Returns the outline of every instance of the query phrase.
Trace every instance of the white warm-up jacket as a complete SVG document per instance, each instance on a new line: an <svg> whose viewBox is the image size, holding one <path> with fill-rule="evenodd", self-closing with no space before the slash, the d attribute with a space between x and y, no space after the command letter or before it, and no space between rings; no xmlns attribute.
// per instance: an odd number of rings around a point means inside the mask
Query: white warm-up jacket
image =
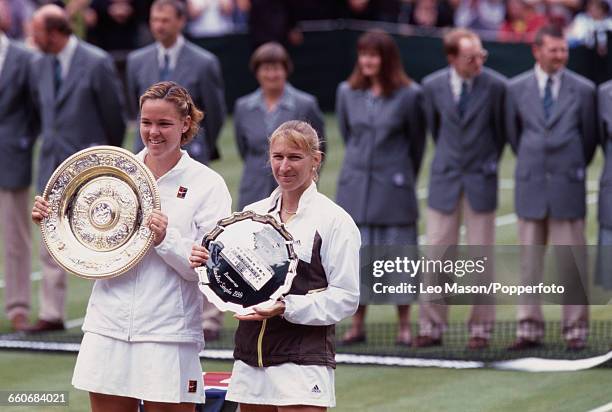
<svg viewBox="0 0 612 412"><path fill-rule="evenodd" d="M203 338L201 321L203 297L197 286L198 276L189 263L192 245L201 242L205 234L215 226L217 221L231 214L231 198L223 178L211 169L191 158L186 152L182 150L182 156L176 166L158 180L162 212L168 216L167 234L161 244L151 248L138 265L124 274L114 278L95 281L82 330L127 341L180 342L193 342L203 345ZM137 155L140 160L144 160L146 148ZM185 196L179 195L179 187Z"/></svg>

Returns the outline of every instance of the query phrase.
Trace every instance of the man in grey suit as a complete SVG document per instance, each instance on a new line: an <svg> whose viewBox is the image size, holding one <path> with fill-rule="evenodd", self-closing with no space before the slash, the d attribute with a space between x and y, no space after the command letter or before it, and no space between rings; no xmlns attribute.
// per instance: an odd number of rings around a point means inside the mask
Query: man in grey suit
<svg viewBox="0 0 612 412"><path fill-rule="evenodd" d="M426 77L423 82L426 114L430 131L436 145L430 176L427 217L427 244L433 246L449 246L458 244L462 216L466 229L468 245L491 246L495 241L495 210L497 206L497 165L505 144L504 121L505 78L495 71L482 67L487 56L478 36L472 31L465 29L455 29L444 37L444 47L449 66ZM430 303L422 293L419 314L419 335L414 344L418 347L436 346L442 344L442 333L447 327L448 305ZM495 306L475 303L468 324L470 336L468 343L469 349L482 349L488 346L495 319Z"/></svg>
<svg viewBox="0 0 612 412"><path fill-rule="evenodd" d="M612 79L599 86L598 95L598 108L600 124L600 141L605 157L604 167L600 179L598 202L599 238L599 246L595 279L595 283L608 289L612 289L612 243L612 125Z"/></svg>
<svg viewBox="0 0 612 412"><path fill-rule="evenodd" d="M5 311L14 331L22 331L27 328L31 299L30 275L31 271L31 240L29 207L30 197L29 188L32 178L32 153L35 139L38 132L38 121L34 108L34 97L31 85L31 63L34 58L34 54L11 40L0 29L0 107L0 182L0 225L3 234L4 252Z"/></svg>
<svg viewBox="0 0 612 412"><path fill-rule="evenodd" d="M32 20L32 32L34 41L44 55L34 68L37 72L37 102L41 117L42 141L38 166L38 190L41 194L48 180L56 168L68 157L78 151L91 146L106 144L121 146L125 131L125 123L121 85L111 58L106 52L76 38L72 33L67 15L63 9L55 5L45 5L36 11ZM39 320L30 330L34 332L48 330L64 329L64 311L66 291L66 274L51 258L45 246L41 244L42 279Z"/></svg>
<svg viewBox="0 0 612 412"><path fill-rule="evenodd" d="M194 102L205 114L202 126L196 138L186 147L191 157L205 164L220 157L217 147L217 141L226 113L223 82L218 59L211 53L184 39L181 33L186 23L186 12L184 2L177 0L157 0L151 5L150 16L150 30L156 42L128 54L126 71L129 103L133 116L138 114L139 98L146 89L153 84L165 80L174 81L186 88L192 97ZM143 147L141 139L137 138L135 142L135 150L140 151Z"/></svg>
<svg viewBox="0 0 612 412"><path fill-rule="evenodd" d="M561 30L555 27L544 27L537 33L532 50L536 61L535 68L511 80L508 90L507 119L509 141L517 156L516 171L515 201L520 243L523 247L521 255L522 283L536 284L543 278L543 244L584 246L585 239L586 190L585 186L586 168L592 159L598 139L595 85L588 80L565 68L568 58L568 46ZM518 320L517 339L509 349L521 350L539 347L544 334L544 322L540 300L536 299L522 300L518 308ZM585 347L588 331L588 306L579 302L563 305L563 334L568 350L580 350ZM568 271L568 266L558 262L558 272ZM583 267L584 262L579 261L571 264Z"/></svg>

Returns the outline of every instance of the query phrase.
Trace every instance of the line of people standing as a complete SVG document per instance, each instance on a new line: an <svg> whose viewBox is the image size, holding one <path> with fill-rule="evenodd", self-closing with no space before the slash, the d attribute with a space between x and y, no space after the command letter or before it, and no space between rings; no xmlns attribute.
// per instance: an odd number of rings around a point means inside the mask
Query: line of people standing
<svg viewBox="0 0 612 412"><path fill-rule="evenodd" d="M445 37L445 50L450 66L425 78L422 88L404 73L393 38L381 32L366 33L358 42L358 60L352 75L338 88L337 109L341 132L347 148L338 187L338 201L358 223L365 244L416 244L418 211L414 188L424 149L426 125L437 143L428 195L427 232L428 244L456 244L461 217L468 228L468 244L494 244L494 220L497 203L497 165L506 141L518 155L516 203L522 244L584 244L585 172L598 142L595 85L566 69L567 44L561 32L549 27L540 31L534 45L535 69L509 82L491 70L482 68L487 55L475 33L458 28ZM43 137L38 184L40 193L51 172L70 154L94 144L121 144L125 128L124 105L118 79L109 56L72 36L65 13L54 5L38 9L33 21L35 40L44 56L37 56L0 37L3 78L15 64L27 65L10 87L24 103L2 107L18 108L21 121L29 127L7 145L14 154L1 165L9 167L6 176L21 175L3 186L2 202L24 202L22 192L29 186L32 142L39 132ZM186 86L197 105L207 112L202 128L188 149L193 157L204 163L217 157L216 142L225 115L222 77L218 60L180 36L185 23L184 5L178 0L157 0L152 7L151 30L157 42L132 53L128 59L128 107L134 107L139 95L156 81L170 79ZM321 140L324 135L321 114L314 97L296 89L286 81L292 69L288 55L280 45L266 44L254 53L251 66L261 88L237 101L235 111L236 140L246 166L241 184L241 206L268 195L274 186L266 164L266 137L284 120L301 119L313 124ZM15 330L42 331L64 329L66 276L47 256L43 256L43 282L39 320L34 326L28 326L29 304L29 233L18 208L3 206L4 220L18 226L13 233L23 234L7 240L7 260L7 312ZM397 343L422 347L440 345L447 321L447 307L421 302L419 337L413 340L410 332L408 302L397 302L400 320ZM516 350L540 345L543 332L542 311L535 305L521 305ZM582 304L564 308L564 335L570 349L584 348L588 329L588 312ZM493 307L476 305L470 318L470 348L477 349L487 347L494 319ZM365 340L365 320L365 298L344 341L350 343ZM202 324L210 340L218 336L222 317L213 307ZM537 276L538 256L526 257L527 273ZM606 242L606 210L600 207L601 239ZM601 87L599 107L606 107L609 94ZM610 179L602 179L601 205L606 205L605 183ZM548 156L546 148L562 149L557 157ZM23 159L14 168L10 166L20 155ZM556 139L540 140L545 135Z"/></svg>

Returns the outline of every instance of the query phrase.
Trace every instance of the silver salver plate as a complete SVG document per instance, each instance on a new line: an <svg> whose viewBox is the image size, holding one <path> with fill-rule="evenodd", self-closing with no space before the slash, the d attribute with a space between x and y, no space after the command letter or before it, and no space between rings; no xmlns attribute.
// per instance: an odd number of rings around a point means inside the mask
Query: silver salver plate
<svg viewBox="0 0 612 412"><path fill-rule="evenodd" d="M83 278L94 279L110 278L124 273L136 265L148 251L153 241L153 234L145 224L152 211L160 208L160 200L156 181L149 169L129 151L113 146L96 146L78 152L66 159L54 172L46 186L43 196L50 204L50 215L42 221L40 227L44 243L54 260L65 270Z"/></svg>
<svg viewBox="0 0 612 412"><path fill-rule="evenodd" d="M209 301L222 311L231 311L238 314L252 313L253 306L264 307L272 304L289 291L297 270L298 258L293 247L293 238L283 225L270 215L260 215L250 211L235 213L228 218L220 220L215 228L205 236L201 244L209 250L209 258L206 264L196 269L199 277L199 287Z"/></svg>

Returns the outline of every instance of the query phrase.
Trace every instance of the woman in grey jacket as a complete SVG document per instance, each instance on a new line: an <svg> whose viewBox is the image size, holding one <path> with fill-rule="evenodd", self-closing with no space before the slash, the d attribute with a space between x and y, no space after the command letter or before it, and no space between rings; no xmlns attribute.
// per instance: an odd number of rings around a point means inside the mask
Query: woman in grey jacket
<svg viewBox="0 0 612 412"><path fill-rule="evenodd" d="M357 43L358 58L353 71L348 80L338 86L336 101L336 113L341 133L346 145L345 157L339 179L337 193L337 203L351 215L359 227L363 246L385 245L415 245L417 241L416 223L418 216L418 207L415 192L416 181L425 146L425 123L421 100L422 96L421 88L407 76L402 66L398 49L392 37L382 32L375 31L362 34ZM366 341L364 323L367 303L372 301L372 286L368 282L371 278L363 276L362 280L360 306L342 342L348 344ZM399 324L397 343L403 345L411 345L408 302L414 301L415 296L397 294L396 298L383 297L398 304Z"/></svg>
<svg viewBox="0 0 612 412"><path fill-rule="evenodd" d="M292 71L292 63L285 49L279 43L269 42L257 48L251 57L250 66L260 86L257 90L237 100L234 113L235 136L239 153L245 163L240 184L238 210L242 210L244 206L268 197L277 186L268 163L268 138L279 125L289 120L300 120L308 122L316 131L321 141L323 141L324 131L323 117L315 97L296 89L287 82L287 78Z"/></svg>

